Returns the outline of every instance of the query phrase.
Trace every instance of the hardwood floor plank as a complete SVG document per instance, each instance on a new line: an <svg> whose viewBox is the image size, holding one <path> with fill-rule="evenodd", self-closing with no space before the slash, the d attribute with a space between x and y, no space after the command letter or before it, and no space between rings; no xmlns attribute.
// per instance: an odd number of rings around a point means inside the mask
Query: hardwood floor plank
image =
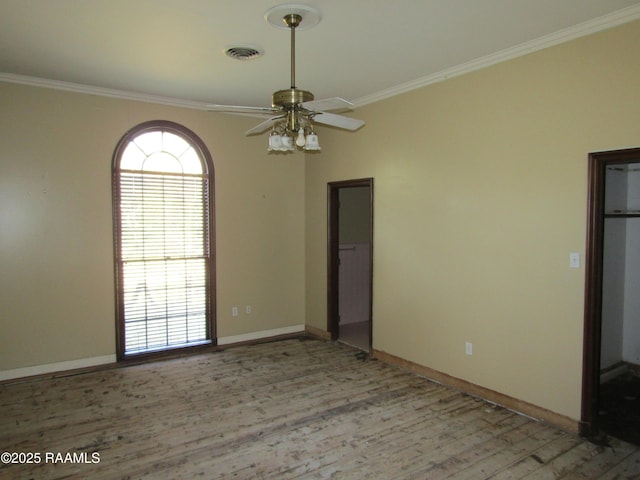
<svg viewBox="0 0 640 480"><path fill-rule="evenodd" d="M597 478L600 480L637 480L640 476L640 450L636 449L630 454L612 468Z"/></svg>
<svg viewBox="0 0 640 480"><path fill-rule="evenodd" d="M604 446L597 450L597 454L593 456L576 468L574 473L578 475L583 479L594 479L599 478L622 462L638 449L630 444L617 439L612 438L609 442L609 446Z"/></svg>
<svg viewBox="0 0 640 480"><path fill-rule="evenodd" d="M570 475L575 475L576 469L593 457L602 453L605 447L598 446L585 441L579 443L574 447L563 454L555 458L548 463L541 466L531 473L523 477L523 479L530 480L557 479Z"/></svg>
<svg viewBox="0 0 640 480"><path fill-rule="evenodd" d="M495 462L501 467L494 474L487 477L493 480L512 480L522 478L534 471L538 469L543 465L560 456L572 449L583 441L574 435L559 431L558 437L536 450L524 456L512 463L506 462L505 463Z"/></svg>
<svg viewBox="0 0 640 480"><path fill-rule="evenodd" d="M640 478L640 449L620 442L610 449L593 445L573 435L378 361L356 357L356 349L325 341L292 339L107 370L0 385L0 451L100 454L100 463L0 464L0 478L25 479L251 479L434 479L477 480L489 477L498 480L565 478L617 480Z"/></svg>

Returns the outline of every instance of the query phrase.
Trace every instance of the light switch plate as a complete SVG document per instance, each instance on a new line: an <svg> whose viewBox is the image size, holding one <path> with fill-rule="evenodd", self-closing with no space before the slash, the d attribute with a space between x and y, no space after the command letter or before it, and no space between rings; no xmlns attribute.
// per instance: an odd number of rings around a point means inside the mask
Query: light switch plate
<svg viewBox="0 0 640 480"><path fill-rule="evenodd" d="M569 256L569 264L570 268L580 268L580 254L577 252L571 252Z"/></svg>

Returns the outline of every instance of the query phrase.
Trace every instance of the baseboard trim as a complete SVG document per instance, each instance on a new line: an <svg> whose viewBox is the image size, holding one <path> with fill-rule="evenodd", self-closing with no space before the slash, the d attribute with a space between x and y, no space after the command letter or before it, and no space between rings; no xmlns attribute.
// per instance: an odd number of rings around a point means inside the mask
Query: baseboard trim
<svg viewBox="0 0 640 480"><path fill-rule="evenodd" d="M66 371L73 371L113 364L116 364L116 354L81 359L54 363L14 369L8 370L0 371L0 382L28 377L34 377L56 373Z"/></svg>
<svg viewBox="0 0 640 480"><path fill-rule="evenodd" d="M458 378L379 350L373 349L372 356L381 361L412 372L475 397L478 397L518 413L552 425L575 434L579 434L579 421L570 418L543 408Z"/></svg>
<svg viewBox="0 0 640 480"><path fill-rule="evenodd" d="M620 362L615 364L600 371L600 380L599 380L601 384L609 381L628 372L629 371L629 367L626 363Z"/></svg>
<svg viewBox="0 0 640 480"><path fill-rule="evenodd" d="M330 340L331 336L330 332L308 325L306 325L305 328L306 333L310 336L318 338L322 340Z"/></svg>
<svg viewBox="0 0 640 480"><path fill-rule="evenodd" d="M44 377L65 376L110 368L131 365L148 361L160 361L184 355L184 353L177 352L173 356L169 354L165 357L158 357L151 360L135 359L129 359L119 363L115 354L54 363L0 371L0 384L16 383L15 381L29 380L29 381ZM293 326L218 338L217 346L212 346L198 351L211 350L219 350L245 344L258 343L262 341L275 340L306 335L305 326L300 324Z"/></svg>
<svg viewBox="0 0 640 480"><path fill-rule="evenodd" d="M300 334L305 334L305 326L301 324L293 326L248 333L223 337L218 337L217 346L225 346L250 342L254 342L254 341L280 337L285 335Z"/></svg>
<svg viewBox="0 0 640 480"><path fill-rule="evenodd" d="M623 361L610 366L600 371L600 384L605 383L610 381L616 378L616 377L624 375L630 372L634 373L636 375L640 375L640 365L635 364L628 362Z"/></svg>

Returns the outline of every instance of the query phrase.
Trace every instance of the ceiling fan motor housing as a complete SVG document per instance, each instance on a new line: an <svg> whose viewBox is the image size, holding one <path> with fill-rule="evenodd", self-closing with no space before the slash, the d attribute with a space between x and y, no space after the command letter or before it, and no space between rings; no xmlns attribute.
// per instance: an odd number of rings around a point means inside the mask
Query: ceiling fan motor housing
<svg viewBox="0 0 640 480"><path fill-rule="evenodd" d="M274 92L272 96L272 107L282 107L290 109L300 104L313 100L314 96L311 92L294 88Z"/></svg>

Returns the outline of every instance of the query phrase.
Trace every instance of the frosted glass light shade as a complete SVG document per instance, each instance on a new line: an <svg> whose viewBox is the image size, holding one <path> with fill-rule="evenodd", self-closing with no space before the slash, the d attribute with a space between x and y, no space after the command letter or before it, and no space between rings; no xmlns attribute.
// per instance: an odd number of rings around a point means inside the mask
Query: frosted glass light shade
<svg viewBox="0 0 640 480"><path fill-rule="evenodd" d="M285 135L286 136L282 136L282 151L293 151L294 149L293 144L293 140L291 136Z"/></svg>
<svg viewBox="0 0 640 480"><path fill-rule="evenodd" d="M312 132L307 135L306 139L305 150L312 151L317 151L321 150L321 148L319 144L318 135L313 132Z"/></svg>
<svg viewBox="0 0 640 480"><path fill-rule="evenodd" d="M272 132L269 137L269 140L268 151L280 151L282 148L282 137L278 134L276 132Z"/></svg>

